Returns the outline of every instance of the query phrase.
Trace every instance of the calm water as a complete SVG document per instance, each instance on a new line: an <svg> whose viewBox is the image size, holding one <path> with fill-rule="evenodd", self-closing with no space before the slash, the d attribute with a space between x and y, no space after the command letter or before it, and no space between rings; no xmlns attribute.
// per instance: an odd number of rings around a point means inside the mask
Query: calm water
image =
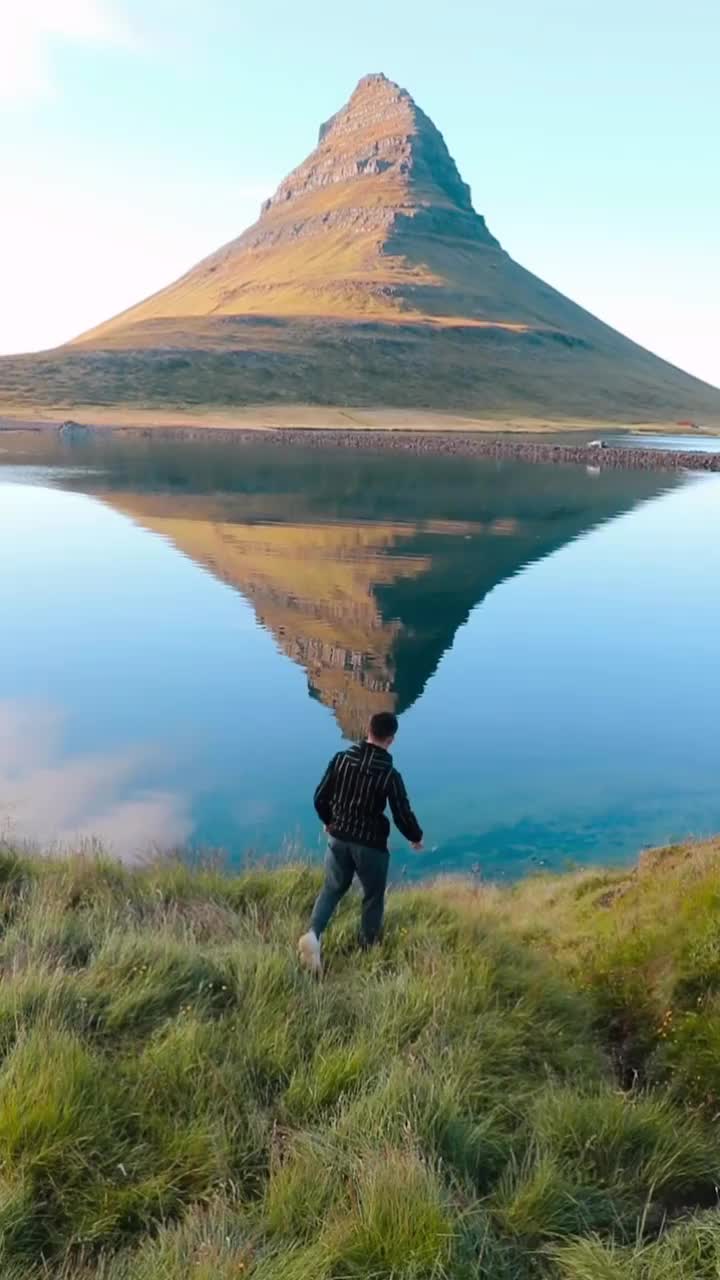
<svg viewBox="0 0 720 1280"><path fill-rule="evenodd" d="M720 437L706 436L692 433L683 435L656 435L648 433L624 433L620 434L606 434L602 437L609 446L648 449L677 452L720 453Z"/></svg>
<svg viewBox="0 0 720 1280"><path fill-rule="evenodd" d="M0 436L0 829L52 842L96 835L126 857L160 846L224 847L236 858L275 851L287 840L319 853L320 837L310 802L314 784L342 737L359 736L371 711L389 706L403 714L396 752L432 851L416 859L397 838L396 870L414 874L479 865L486 874L515 876L538 866L631 857L643 844L720 830L720 476L532 467L518 464L187 443L67 444L26 434Z"/></svg>

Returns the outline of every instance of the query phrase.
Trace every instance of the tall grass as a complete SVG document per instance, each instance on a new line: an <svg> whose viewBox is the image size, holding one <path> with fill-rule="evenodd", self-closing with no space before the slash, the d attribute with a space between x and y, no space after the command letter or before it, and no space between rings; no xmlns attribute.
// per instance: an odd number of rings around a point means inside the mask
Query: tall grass
<svg viewBox="0 0 720 1280"><path fill-rule="evenodd" d="M317 887L316 873L302 865L229 876L172 863L131 871L101 857L49 860L1 850L0 875L0 1280L361 1280L594 1280L625 1275L641 1280L719 1274L720 1222L714 1213L720 1156L713 1109L687 1105L681 1086L689 1071L689 1043L712 1071L715 959L710 903L720 889L720 871L711 857L696 860L694 917L687 907L687 879L646 875L652 910L635 877L570 877L497 893L448 884L391 896L384 945L366 954L355 949L356 905L347 903L328 939L326 977L318 984L298 970L293 952ZM615 1051L619 1016L643 1029L644 1074L628 1088ZM662 1039L658 1014L681 990L687 1021ZM612 913L636 920L629 941Z"/></svg>

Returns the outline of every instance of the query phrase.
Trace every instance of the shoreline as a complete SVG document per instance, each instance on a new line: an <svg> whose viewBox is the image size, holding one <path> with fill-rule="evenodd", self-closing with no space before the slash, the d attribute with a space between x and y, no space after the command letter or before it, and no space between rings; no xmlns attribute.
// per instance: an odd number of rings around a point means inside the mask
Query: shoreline
<svg viewBox="0 0 720 1280"><path fill-rule="evenodd" d="M237 445L262 443L270 446L316 448L340 448L371 452L405 452L430 456L459 456L523 462L545 465L583 465L599 469L683 470L720 472L720 453L704 453L692 449L693 433L687 432L688 449L675 451L640 447L595 446L584 439L572 440L568 436L590 434L585 428L575 428L572 433L555 429L560 439L547 440L550 428L523 435L519 427L506 432L496 425L494 435L488 430L409 429L401 426L380 428L367 427L259 426L195 426L191 424L139 426L116 424L86 424L65 418L72 425L68 438L78 441L87 437L137 438L170 441L197 441L208 437ZM0 418L0 436L20 433L59 434L63 421L31 420ZM658 426L652 429L658 432L669 429ZM675 427L672 434L686 434ZM639 432L639 426L627 428Z"/></svg>
<svg viewBox="0 0 720 1280"><path fill-rule="evenodd" d="M170 406L162 408L118 407L79 403L54 406L0 405L0 429L53 429L69 419L96 429L200 430L204 432L233 431L265 432L275 430L351 431L361 433L405 431L420 434L455 434L513 436L595 437L602 432L654 433L693 436L697 434L720 437L720 419L701 424L672 419L608 418L581 415L555 417L538 413L490 413L487 417L469 412L422 409L295 404L253 404L229 407L200 407Z"/></svg>

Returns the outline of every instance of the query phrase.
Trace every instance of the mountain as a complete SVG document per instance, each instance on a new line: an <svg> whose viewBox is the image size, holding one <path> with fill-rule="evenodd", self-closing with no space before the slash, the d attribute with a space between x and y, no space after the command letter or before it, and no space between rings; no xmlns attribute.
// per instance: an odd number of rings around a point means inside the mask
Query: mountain
<svg viewBox="0 0 720 1280"><path fill-rule="evenodd" d="M511 415L573 419L668 421L691 419L720 424L720 392L667 364L614 331L514 262L487 228L437 128L407 92L380 74L362 79L347 104L322 126L315 151L282 182L254 225L161 292L56 351L0 360L0 408L91 406L209 410L248 405L320 405L448 410L481 417Z"/></svg>

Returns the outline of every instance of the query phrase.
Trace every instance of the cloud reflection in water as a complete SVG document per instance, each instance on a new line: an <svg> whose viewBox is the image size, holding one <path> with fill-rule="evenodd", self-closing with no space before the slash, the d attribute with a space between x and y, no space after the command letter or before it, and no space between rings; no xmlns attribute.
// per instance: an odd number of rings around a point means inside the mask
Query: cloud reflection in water
<svg viewBox="0 0 720 1280"><path fill-rule="evenodd" d="M112 854L134 862L155 849L167 849L186 842L193 831L187 801L172 790L146 786L143 775L155 758L149 747L134 747L97 754L67 754L63 745L63 712L49 705L8 700L0 702L0 836L65 846L97 838Z"/></svg>

